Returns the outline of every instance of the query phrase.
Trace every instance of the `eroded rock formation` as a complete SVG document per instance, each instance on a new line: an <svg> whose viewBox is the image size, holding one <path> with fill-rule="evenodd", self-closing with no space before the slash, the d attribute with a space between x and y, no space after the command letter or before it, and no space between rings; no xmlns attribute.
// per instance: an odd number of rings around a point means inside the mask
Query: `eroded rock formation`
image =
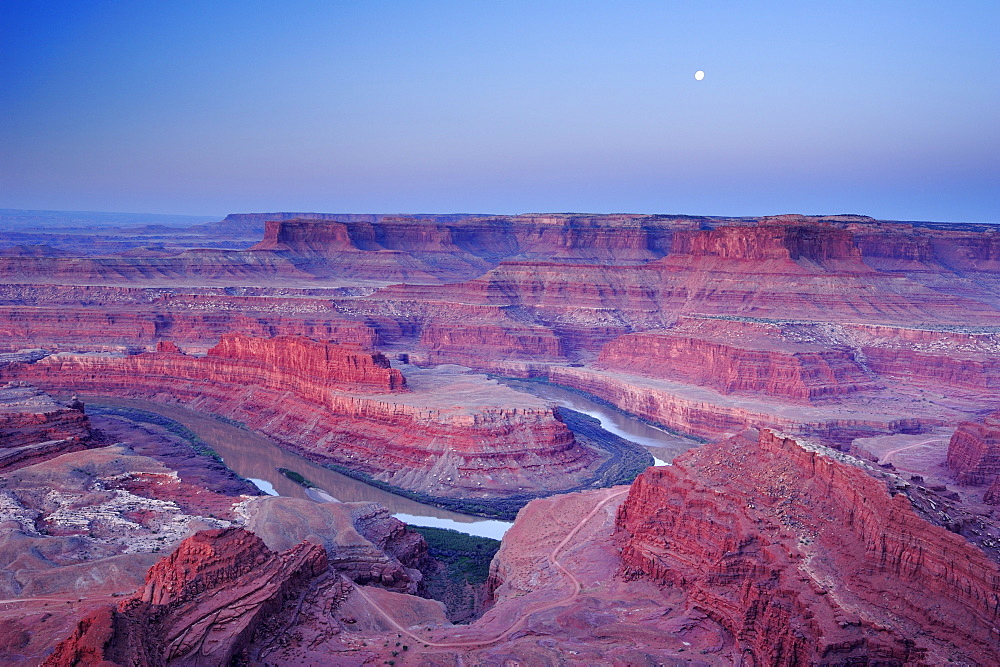
<svg viewBox="0 0 1000 667"><path fill-rule="evenodd" d="M994 561L959 536L925 520L914 510L906 481L841 453L765 431L739 436L692 451L670 467L652 468L638 478L617 518L624 574L678 587L734 636L741 650L757 664L795 664L860 660L938 664L952 660L990 663L1000 659L997 624L1000 613L1000 571Z"/></svg>
<svg viewBox="0 0 1000 667"><path fill-rule="evenodd" d="M5 472L46 460L63 453L79 450L89 445L91 441L90 424L79 402L68 406L59 403L43 391L25 382L15 381L0 387L0 472Z"/></svg>
<svg viewBox="0 0 1000 667"><path fill-rule="evenodd" d="M828 340L816 326L805 324L794 325L766 322L754 322L687 317L670 329L621 336L604 347L598 360L601 366L631 373L678 380L695 385L714 388L725 394L738 393L762 395L794 401L809 401L844 395L877 387L873 377L856 361L850 349Z"/></svg>
<svg viewBox="0 0 1000 667"><path fill-rule="evenodd" d="M227 664L244 650L264 623L291 597L297 595L327 569L325 550L317 545L303 543L279 554L269 550L259 538L239 528L200 532L182 542L174 552L149 569L144 588L112 609L101 609L80 621L75 632L58 645L44 665L72 665L105 661L117 664L140 664L159 665L175 662L195 664Z"/></svg>
<svg viewBox="0 0 1000 667"><path fill-rule="evenodd" d="M982 423L972 422L963 422L956 430L949 443L947 463L960 484L975 485L991 484L1000 472L1000 413L992 413Z"/></svg>
<svg viewBox="0 0 1000 667"><path fill-rule="evenodd" d="M419 375L418 390L408 391L400 371L391 368L383 355L296 338L256 339L229 335L203 358L168 350L128 356L58 354L31 364L14 364L2 371L3 377L30 378L48 388L102 394L117 393L169 402L183 401L194 408L237 419L322 462L334 462L397 486L433 495L470 498L561 490L595 482L594 473L608 456L577 443L569 429L544 402L503 387L483 377L429 371Z"/></svg>

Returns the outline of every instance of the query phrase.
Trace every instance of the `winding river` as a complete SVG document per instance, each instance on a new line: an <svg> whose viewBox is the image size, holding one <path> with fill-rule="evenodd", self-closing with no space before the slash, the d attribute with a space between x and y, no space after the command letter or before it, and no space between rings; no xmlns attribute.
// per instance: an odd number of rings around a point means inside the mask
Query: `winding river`
<svg viewBox="0 0 1000 667"><path fill-rule="evenodd" d="M377 502L388 508L397 518L411 525L447 528L470 534L499 539L510 526L511 522L474 517L423 504L382 490L328 469L281 447L262 435L243 429L210 415L181 407L141 400L88 396L83 398L88 405L131 408L157 414L182 424L203 440L219 454L227 466L268 494L311 499L320 502ZM578 394L555 386L536 383L504 380L512 388L534 394L562 406L585 413L599 419L603 428L622 437L646 446L660 466L696 443L677 436L615 411ZM279 467L295 471L316 485L320 489L307 489L278 472Z"/></svg>
<svg viewBox="0 0 1000 667"><path fill-rule="evenodd" d="M644 446L653 456L657 465L667 465L677 456L690 448L699 445L698 441L669 432L597 402L582 394L557 385L512 379L500 379L500 381L514 389L532 394L558 405L586 414L599 420L603 429L621 437Z"/></svg>

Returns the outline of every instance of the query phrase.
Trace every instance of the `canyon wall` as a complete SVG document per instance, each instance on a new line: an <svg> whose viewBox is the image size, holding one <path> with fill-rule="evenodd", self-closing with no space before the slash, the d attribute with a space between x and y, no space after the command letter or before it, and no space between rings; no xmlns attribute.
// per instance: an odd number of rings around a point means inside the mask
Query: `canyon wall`
<svg viewBox="0 0 1000 667"><path fill-rule="evenodd" d="M703 388L660 379L582 368L552 366L546 372L551 382L592 394L633 415L683 433L710 440L726 437L748 428L771 427L818 439L831 446L847 450L855 438L888 433L916 433L930 426L942 423L940 419L891 411L882 413L856 406L845 408L805 407L791 410L784 403L761 400L728 401L724 396Z"/></svg>
<svg viewBox="0 0 1000 667"><path fill-rule="evenodd" d="M947 464L960 484L973 485L991 484L1000 474L1000 412L989 415L982 423L972 422L964 422L960 424L950 439L948 447Z"/></svg>
<svg viewBox="0 0 1000 667"><path fill-rule="evenodd" d="M172 662L192 664L227 664L243 652L264 623L289 599L298 595L328 568L323 547L306 543L279 554L269 551L259 538L239 528L200 532L181 543L175 552L149 569L144 589L115 607L101 608L79 622L75 631L59 645L43 664L53 666L88 664L130 664L163 665Z"/></svg>
<svg viewBox="0 0 1000 667"><path fill-rule="evenodd" d="M741 650L757 664L797 664L859 660L940 663L954 659L991 663L1000 659L997 624L1000 613L1000 571L994 561L959 536L925 520L913 509L909 485L898 477L840 453L763 430L692 450L669 466L649 469L638 478L617 517L624 573L630 577L648 577L664 585L680 587L702 610L732 632Z"/></svg>
<svg viewBox="0 0 1000 667"><path fill-rule="evenodd" d="M678 324L669 329L621 336L603 347L598 362L601 367L642 375L667 378L715 389L724 394L750 393L796 401L807 401L845 395L878 387L873 378L856 362L849 348L803 340L800 330L809 326L788 327L777 323L747 322L712 319L682 318Z"/></svg>
<svg viewBox="0 0 1000 667"><path fill-rule="evenodd" d="M174 346L164 345L159 352L125 356L57 354L31 364L13 364L0 371L1 377L29 379L51 390L144 398L172 403L236 419L321 463L334 463L396 486L437 496L484 498L571 488L586 482L607 457L576 442L571 432L543 402L481 379L429 373L420 390L407 392L403 377L381 355L292 337L265 340L229 335L204 358L180 354Z"/></svg>
<svg viewBox="0 0 1000 667"><path fill-rule="evenodd" d="M81 404L76 402L65 405L57 402L50 396L38 388L22 381L14 381L0 387L0 472L7 472L43 461L65 453L80 450L92 445L90 424Z"/></svg>

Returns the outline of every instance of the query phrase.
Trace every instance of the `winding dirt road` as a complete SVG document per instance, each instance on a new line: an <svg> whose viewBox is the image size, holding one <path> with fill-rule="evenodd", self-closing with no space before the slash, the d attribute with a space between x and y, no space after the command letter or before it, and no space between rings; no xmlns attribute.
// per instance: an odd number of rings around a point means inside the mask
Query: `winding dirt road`
<svg viewBox="0 0 1000 667"><path fill-rule="evenodd" d="M573 591L562 598L523 611L507 629L495 637L487 639L451 642L434 642L419 636L400 624L359 586L353 589L360 595L390 623L398 631L416 641L431 647L444 648L456 648L486 646L502 641L518 630L530 615L564 605L575 598L581 592L582 586L578 579L557 560L559 552L565 548L587 522L588 522L611 500L628 493L629 489L619 491L608 492L583 519L582 518L551 552L548 557L549 563L562 572L573 583Z"/></svg>

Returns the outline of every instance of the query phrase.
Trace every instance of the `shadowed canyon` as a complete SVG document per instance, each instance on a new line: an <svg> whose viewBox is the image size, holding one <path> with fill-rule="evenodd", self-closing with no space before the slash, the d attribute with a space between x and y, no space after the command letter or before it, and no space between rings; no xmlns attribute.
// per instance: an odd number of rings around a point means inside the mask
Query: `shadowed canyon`
<svg viewBox="0 0 1000 667"><path fill-rule="evenodd" d="M1000 662L1000 232L991 225L878 221L861 215L725 218L655 215L410 216L260 213L192 227L12 229L0 253L0 663L33 665L414 664L991 665ZM502 543L432 528L498 530Z"/></svg>

